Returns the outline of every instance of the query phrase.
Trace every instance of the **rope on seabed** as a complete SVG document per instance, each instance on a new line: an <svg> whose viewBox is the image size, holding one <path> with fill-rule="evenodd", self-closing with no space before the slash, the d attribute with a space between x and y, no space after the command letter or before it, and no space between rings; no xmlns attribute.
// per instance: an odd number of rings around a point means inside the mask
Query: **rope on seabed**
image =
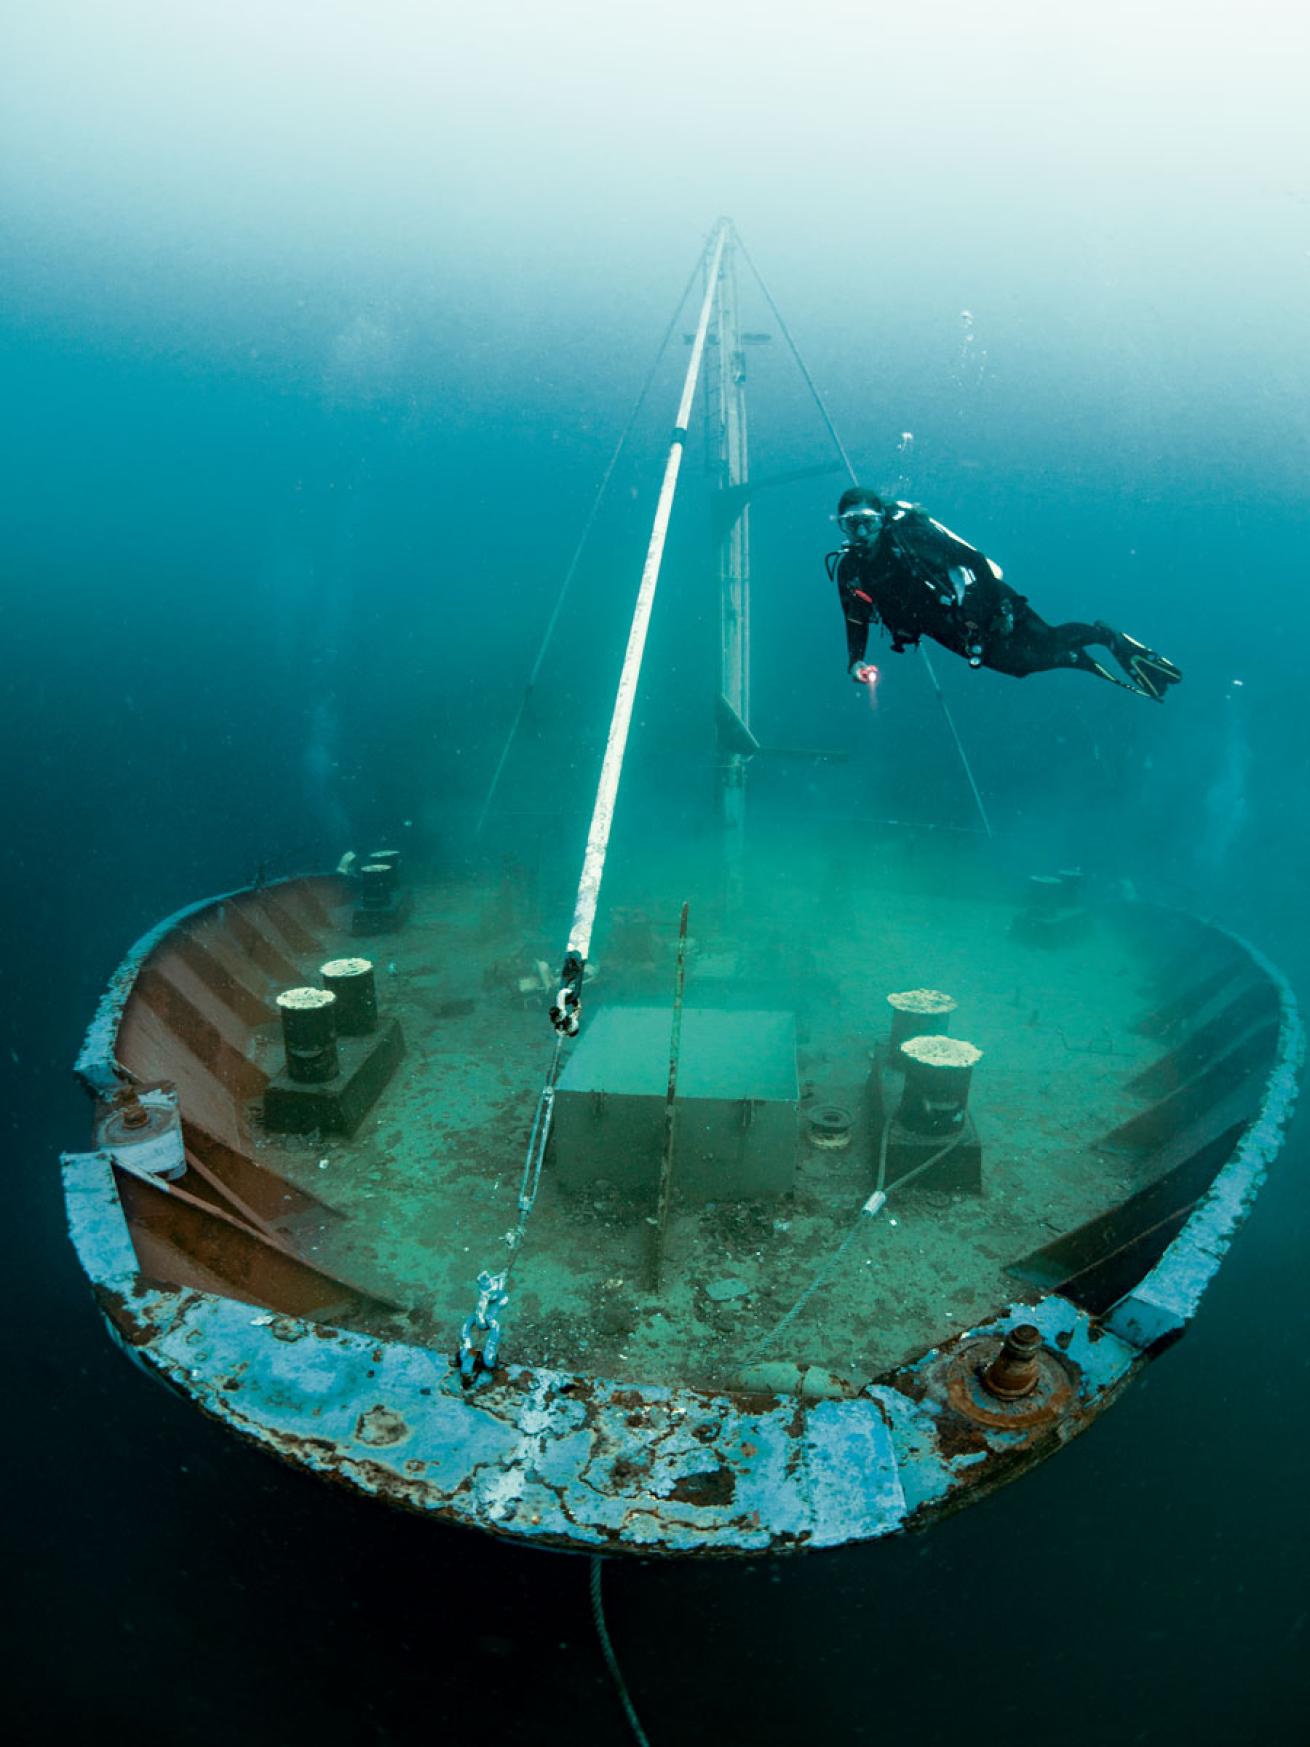
<svg viewBox="0 0 1310 1747"><path fill-rule="evenodd" d="M967 1125L963 1123L947 1144L895 1181L888 1190L885 1185L888 1145L892 1119L890 1115L884 1122L880 1138L877 1183L873 1194L862 1206L856 1221L838 1248L821 1266L793 1306L768 1334L757 1350L758 1356L763 1356L786 1328L804 1309L815 1294L832 1275L846 1250L863 1229L865 1220L881 1211L892 1193L903 1187L948 1156L963 1138Z"/></svg>
<svg viewBox="0 0 1310 1747"><path fill-rule="evenodd" d="M946 1144L897 1180L889 1190L884 1188L891 1120L889 1116L884 1122L880 1138L877 1186L874 1193L861 1209L859 1218L836 1251L822 1266L795 1304L769 1334L758 1350L764 1354L780 1334L802 1311L835 1269L845 1251L859 1233L868 1214L880 1212L891 1192L906 1185L949 1155L963 1138L966 1128L964 1123ZM630 1696L608 1631L604 1613L602 1586L603 1558L593 1555L590 1560L590 1593L594 1624L603 1655L633 1736L641 1747L649 1747L649 1741L643 1729Z"/></svg>
<svg viewBox="0 0 1310 1747"><path fill-rule="evenodd" d="M608 1669L616 1689L635 1740L643 1747L649 1747L649 1741L642 1727L629 1694L606 1626L602 1593L602 1570L604 1562L600 1556L592 1556L590 1560L590 1592L593 1617L597 1634Z"/></svg>
<svg viewBox="0 0 1310 1747"><path fill-rule="evenodd" d="M884 1122L880 1138L877 1186L874 1193L861 1209L859 1218L837 1250L823 1265L791 1309L766 1337L758 1352L765 1353L780 1334L801 1312L835 1269L843 1254L859 1233L868 1214L881 1211L891 1192L903 1187L948 1156L960 1142L967 1128L964 1123L946 1144L896 1181L888 1191L884 1186L891 1121L890 1116ZM590 1560L590 1592L594 1624L606 1664L625 1713L632 1735L641 1747L650 1747L630 1696L608 1631L604 1613L602 1586L603 1558L593 1555Z"/></svg>
<svg viewBox="0 0 1310 1747"><path fill-rule="evenodd" d="M852 485L858 484L858 478L849 454L839 435L816 383L769 289L748 250L734 229L734 240L755 279L814 400L820 416L845 468ZM993 836L991 824L967 754L928 653L921 644L916 646L928 676L965 773L980 818L988 839Z"/></svg>

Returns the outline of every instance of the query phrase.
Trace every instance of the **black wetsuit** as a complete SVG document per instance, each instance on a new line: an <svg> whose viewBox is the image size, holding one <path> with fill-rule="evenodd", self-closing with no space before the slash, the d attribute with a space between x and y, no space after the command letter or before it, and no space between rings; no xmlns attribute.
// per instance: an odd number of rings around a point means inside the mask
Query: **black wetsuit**
<svg viewBox="0 0 1310 1747"><path fill-rule="evenodd" d="M900 652L926 636L966 658L972 664L1018 677L1065 666L1105 672L1084 650L1089 642L1109 645L1114 633L1102 625L1073 622L1053 626L1045 622L1022 596L1003 581L999 566L914 505L890 503L880 536L865 550L849 545L827 556L828 575L837 582L846 624L848 656L852 666L864 659L870 624L879 622L891 636L893 651Z"/></svg>

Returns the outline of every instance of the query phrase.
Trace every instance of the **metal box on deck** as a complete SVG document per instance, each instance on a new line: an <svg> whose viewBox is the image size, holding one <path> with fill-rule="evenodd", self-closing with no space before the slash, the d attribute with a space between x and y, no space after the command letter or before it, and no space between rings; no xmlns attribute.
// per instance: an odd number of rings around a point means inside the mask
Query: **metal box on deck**
<svg viewBox="0 0 1310 1747"><path fill-rule="evenodd" d="M796 1164L798 1093L795 1025L792 1013L688 1008L683 1011L678 1079L674 1175L675 1194L696 1202L783 1194L792 1189ZM602 1178L627 1194L655 1196L662 1154L672 1018L668 1008L614 1007L597 1011L586 1026L560 1079L555 1104L552 1171L563 1185L581 1189Z"/></svg>

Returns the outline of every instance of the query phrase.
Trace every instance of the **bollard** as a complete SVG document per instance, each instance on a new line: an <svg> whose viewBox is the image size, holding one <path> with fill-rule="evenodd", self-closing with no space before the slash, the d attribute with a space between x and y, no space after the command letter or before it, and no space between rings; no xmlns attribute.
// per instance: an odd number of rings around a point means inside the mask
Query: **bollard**
<svg viewBox="0 0 1310 1747"><path fill-rule="evenodd" d="M302 987L285 991L276 998L281 1012L287 1071L291 1080L302 1083L318 1083L332 1079L338 1072L335 1019L336 995L325 989Z"/></svg>
<svg viewBox="0 0 1310 1747"><path fill-rule="evenodd" d="M906 1040L899 1052L905 1068L905 1086L896 1116L897 1124L913 1133L927 1135L952 1134L964 1124L972 1069L983 1053L968 1042L939 1035L923 1035Z"/></svg>
<svg viewBox="0 0 1310 1747"><path fill-rule="evenodd" d="M122 1125L127 1131L137 1131L147 1129L150 1123L150 1113L141 1100L135 1088L129 1086L120 1091L115 1100Z"/></svg>
<svg viewBox="0 0 1310 1747"><path fill-rule="evenodd" d="M365 958L343 958L329 961L320 967L320 975L323 985L336 998L335 1029L339 1037L368 1035L376 1030L378 1017L373 963Z"/></svg>
<svg viewBox="0 0 1310 1747"><path fill-rule="evenodd" d="M1030 875L1027 884L1028 896L1030 907L1038 912L1049 912L1059 908L1066 900L1066 885L1064 879L1055 875Z"/></svg>
<svg viewBox="0 0 1310 1747"><path fill-rule="evenodd" d="M957 1007L956 1001L940 990L921 988L889 994L886 998L892 1012L890 1043L890 1065L898 1069L904 1066L898 1055L901 1045L912 1037L927 1034L943 1034L948 1028L950 1015Z"/></svg>
<svg viewBox="0 0 1310 1747"><path fill-rule="evenodd" d="M1007 1334L1000 1352L980 1373L981 1385L994 1397L1000 1400L1017 1400L1033 1392L1039 1380L1038 1356L1043 1346L1039 1330L1034 1325L1019 1325Z"/></svg>
<svg viewBox="0 0 1310 1747"><path fill-rule="evenodd" d="M396 888L397 880L397 870L393 864L385 862L369 862L361 867L358 872L360 903L365 909L384 909L389 904Z"/></svg>

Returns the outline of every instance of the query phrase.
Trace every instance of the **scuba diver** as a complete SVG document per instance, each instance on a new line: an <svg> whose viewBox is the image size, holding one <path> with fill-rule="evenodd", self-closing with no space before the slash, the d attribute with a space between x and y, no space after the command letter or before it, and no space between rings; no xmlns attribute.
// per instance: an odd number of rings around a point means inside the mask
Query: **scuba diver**
<svg viewBox="0 0 1310 1747"><path fill-rule="evenodd" d="M1183 676L1173 663L1131 637L1101 622L1048 625L1004 579L999 566L913 504L886 501L867 488L851 487L840 498L836 516L845 542L825 559L829 578L837 583L846 623L849 673L858 684L875 684L877 670L864 660L870 624L878 622L891 637L894 653L916 645L924 635L965 658L970 665L1016 676L1063 668L1089 673L1159 702ZM1088 653L1087 644L1105 647L1127 677L1119 678Z"/></svg>

